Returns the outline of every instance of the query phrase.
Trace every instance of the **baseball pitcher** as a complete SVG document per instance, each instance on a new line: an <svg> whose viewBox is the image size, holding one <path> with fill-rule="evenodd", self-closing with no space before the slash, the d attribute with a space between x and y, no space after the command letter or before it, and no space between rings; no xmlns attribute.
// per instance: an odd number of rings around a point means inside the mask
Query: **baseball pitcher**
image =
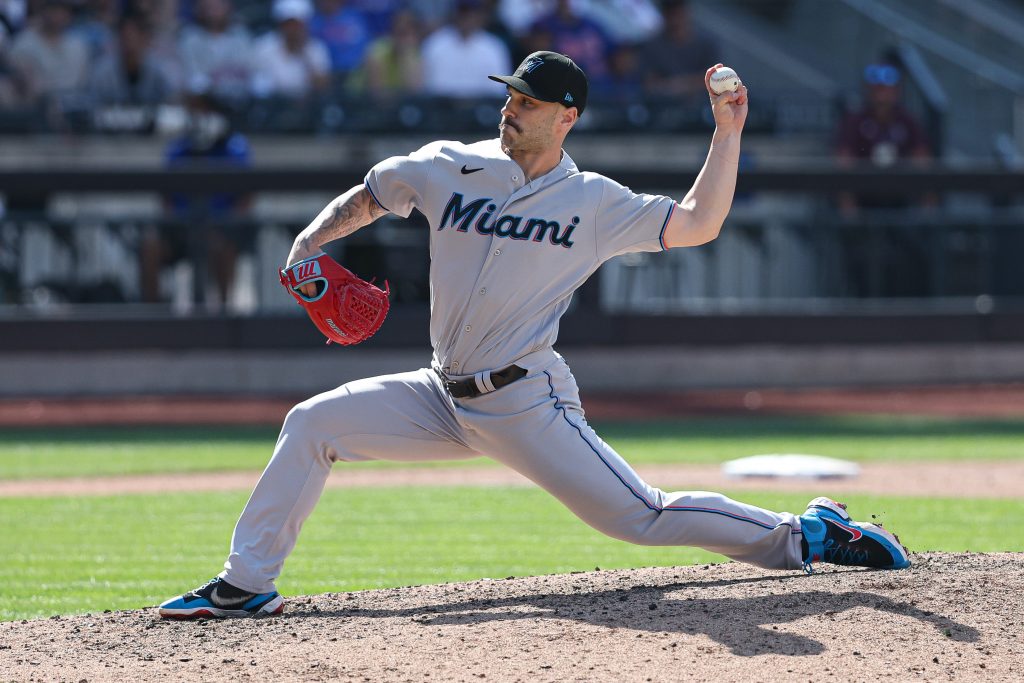
<svg viewBox="0 0 1024 683"><path fill-rule="evenodd" d="M708 491L666 492L647 484L587 423L570 367L554 349L560 319L574 291L606 260L624 253L699 246L716 238L732 204L748 96L745 86L717 95L707 87L716 126L705 164L688 193L678 202L667 196L639 194L601 175L579 170L561 145L586 108L588 85L584 72L566 55L538 51L525 59L512 76L491 76L508 87L497 138L469 144L442 140L376 164L360 184L336 198L296 237L280 279L331 341L346 344L363 340L380 326L387 311L387 292L355 277L320 251L322 244L347 236L389 212L405 217L417 208L430 222L432 363L425 369L351 382L298 404L289 412L270 461L237 522L224 570L209 583L159 606L161 616L180 618L244 616L282 611L284 602L274 586L304 522L318 501L334 462L452 460L486 455L519 472L555 496L586 523L610 536L636 544L696 546L768 569L808 570L817 562L896 569L910 566L908 554L896 537L875 524L853 522L841 503L816 497L802 515L760 509ZM707 70L708 81L720 64Z"/></svg>

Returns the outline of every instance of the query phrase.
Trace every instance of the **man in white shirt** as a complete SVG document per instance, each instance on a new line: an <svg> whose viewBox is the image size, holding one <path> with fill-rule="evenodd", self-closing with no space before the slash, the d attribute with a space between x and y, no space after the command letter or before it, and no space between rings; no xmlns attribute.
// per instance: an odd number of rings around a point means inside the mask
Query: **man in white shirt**
<svg viewBox="0 0 1024 683"><path fill-rule="evenodd" d="M198 0L195 7L196 19L195 24L187 25L182 29L179 46L184 76L187 83L202 82L210 84L210 89L215 96L232 100L246 97L252 74L252 42L250 33L243 25L234 21L232 0Z"/></svg>
<svg viewBox="0 0 1024 683"><path fill-rule="evenodd" d="M72 19L72 4L67 0L45 0L31 24L14 38L9 50L8 59L13 72L22 83L29 101L34 101L38 98L58 96L74 92L84 87L88 79L90 63L87 45L69 30Z"/></svg>
<svg viewBox="0 0 1024 683"><path fill-rule="evenodd" d="M258 40L254 49L252 89L255 96L282 96L293 99L302 99L317 91L323 90L329 83L331 65L329 51L322 42L308 35L307 23L313 15L313 7L310 0L276 0L273 6L272 15L278 26Z"/></svg>
<svg viewBox="0 0 1024 683"><path fill-rule="evenodd" d="M487 79L490 74L507 72L511 67L510 56L504 43L495 36L483 30L487 16L481 0L458 0L453 23L437 30L426 39L423 46L424 91L431 95L461 98L492 97L499 99L505 91L503 87Z"/></svg>

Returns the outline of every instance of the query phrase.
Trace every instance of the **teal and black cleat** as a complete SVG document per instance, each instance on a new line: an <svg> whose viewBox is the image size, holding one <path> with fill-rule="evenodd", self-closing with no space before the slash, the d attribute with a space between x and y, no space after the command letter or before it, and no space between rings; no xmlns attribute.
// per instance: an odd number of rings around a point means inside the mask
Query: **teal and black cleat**
<svg viewBox="0 0 1024 683"><path fill-rule="evenodd" d="M800 516L803 537L804 569L811 574L813 563L824 562L841 565L891 569L902 569L911 565L908 553L897 537L876 524L853 522L844 505L823 496L810 501L805 513Z"/></svg>
<svg viewBox="0 0 1024 683"><path fill-rule="evenodd" d="M202 586L179 597L170 599L161 604L159 608L159 615L165 618L186 619L236 617L247 617L268 614L276 614L283 611L283 598L276 592L257 594L247 592L233 586L218 576Z"/></svg>

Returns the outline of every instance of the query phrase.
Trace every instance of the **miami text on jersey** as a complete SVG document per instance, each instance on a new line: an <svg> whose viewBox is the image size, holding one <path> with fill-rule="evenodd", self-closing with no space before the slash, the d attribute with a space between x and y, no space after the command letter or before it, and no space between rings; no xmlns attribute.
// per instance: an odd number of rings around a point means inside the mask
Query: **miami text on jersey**
<svg viewBox="0 0 1024 683"><path fill-rule="evenodd" d="M474 227L476 232L482 235L490 235L517 240L531 240L542 243L546 236L551 244L569 248L573 247L572 234L580 220L578 216L573 216L570 224L562 227L559 222L540 218L528 218L524 220L523 216L504 215L491 219L497 207L488 197L477 199L463 205L464 195L454 192L444 211L437 229L439 231L450 225L460 232L468 232L471 225L476 218Z"/></svg>

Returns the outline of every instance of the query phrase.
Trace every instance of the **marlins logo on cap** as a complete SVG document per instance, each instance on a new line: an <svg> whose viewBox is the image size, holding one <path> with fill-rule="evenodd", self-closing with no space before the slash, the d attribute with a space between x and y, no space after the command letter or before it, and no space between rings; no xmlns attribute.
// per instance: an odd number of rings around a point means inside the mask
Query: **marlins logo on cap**
<svg viewBox="0 0 1024 683"><path fill-rule="evenodd" d="M538 57L533 57L527 59L520 68L520 69L526 73L531 73L543 64L544 60Z"/></svg>
<svg viewBox="0 0 1024 683"><path fill-rule="evenodd" d="M547 102L557 102L567 107L575 107L581 115L586 105L588 89L588 81L583 71L568 57L562 54L548 51L538 51L528 56L520 65L512 76L489 76L491 80L503 83L533 98Z"/></svg>

